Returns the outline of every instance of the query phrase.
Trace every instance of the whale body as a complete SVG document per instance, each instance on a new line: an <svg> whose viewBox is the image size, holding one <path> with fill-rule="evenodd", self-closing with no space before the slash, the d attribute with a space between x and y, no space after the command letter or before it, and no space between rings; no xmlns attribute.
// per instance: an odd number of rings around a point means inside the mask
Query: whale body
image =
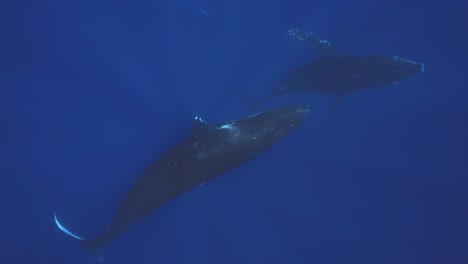
<svg viewBox="0 0 468 264"><path fill-rule="evenodd" d="M94 239L86 239L74 234L62 225L54 212L54 219L58 228L68 235L78 240L89 250L97 254L99 250L116 239L137 221L146 218L162 205L174 198L246 162L273 145L298 127L304 120L309 112L308 106L286 106L255 114L246 118L211 126L199 118L195 118L191 137L175 146L163 154L148 167L132 186L117 209L110 225Z"/></svg>

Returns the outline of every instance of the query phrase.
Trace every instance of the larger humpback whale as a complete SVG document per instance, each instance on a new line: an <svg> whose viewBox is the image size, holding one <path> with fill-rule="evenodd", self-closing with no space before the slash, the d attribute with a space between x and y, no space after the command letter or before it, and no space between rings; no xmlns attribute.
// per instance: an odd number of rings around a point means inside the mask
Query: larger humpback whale
<svg viewBox="0 0 468 264"><path fill-rule="evenodd" d="M424 72L424 65L420 63L396 56L382 55L358 56L344 55L340 55L336 49L326 40L320 39L311 33L296 29L292 29L287 32L286 36L291 36L305 42L318 51L324 54L324 57L317 61L312 62L302 66L288 75L274 88L272 92L265 100L255 103L250 102L255 106L260 105L272 99L283 95L301 92L318 92L332 94L336 96L332 110L334 110L345 94L356 91L371 88L381 87L393 85L416 76Z"/></svg>
<svg viewBox="0 0 468 264"><path fill-rule="evenodd" d="M63 232L79 240L89 250L97 254L99 250L117 238L138 220L148 217L159 207L175 197L232 169L251 159L283 138L299 126L310 112L308 106L286 106L258 113L243 119L228 122L212 126L207 124L199 118L195 118L191 137L166 152L147 168L130 189L120 204L110 225L94 239L84 239L67 230L59 221L54 213L55 223Z"/></svg>

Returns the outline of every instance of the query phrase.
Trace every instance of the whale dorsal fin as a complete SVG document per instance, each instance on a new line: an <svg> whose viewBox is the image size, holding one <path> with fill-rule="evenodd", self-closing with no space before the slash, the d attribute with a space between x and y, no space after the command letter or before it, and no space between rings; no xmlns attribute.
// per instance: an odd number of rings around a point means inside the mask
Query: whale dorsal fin
<svg viewBox="0 0 468 264"><path fill-rule="evenodd" d="M286 34L286 36L291 36L295 37L300 40L306 42L318 51L326 55L327 56L337 56L339 55L335 47L332 46L329 41L321 39L311 33L298 29L290 29Z"/></svg>
<svg viewBox="0 0 468 264"><path fill-rule="evenodd" d="M207 131L210 127L208 123L207 123L199 117L195 117L192 123L192 134L194 135L198 135L203 133Z"/></svg>

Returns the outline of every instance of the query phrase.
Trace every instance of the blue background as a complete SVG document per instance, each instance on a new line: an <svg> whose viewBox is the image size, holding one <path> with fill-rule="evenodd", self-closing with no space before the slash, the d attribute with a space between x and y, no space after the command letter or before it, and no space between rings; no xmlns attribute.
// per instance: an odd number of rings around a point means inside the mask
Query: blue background
<svg viewBox="0 0 468 264"><path fill-rule="evenodd" d="M396 55L425 63L426 73L396 86L359 92L347 96L334 114L327 118L326 112L334 99L329 95L307 94L278 98L264 108L293 104L310 104L311 112L305 123L285 139L252 161L168 203L146 220L138 223L102 252L113 263L468 263L468 217L467 202L468 150L467 67L466 6L460 1L377 1L373 0L283 1L120 1L30 1L24 1L3 1L0 10L0 155L1 263L99 263L96 257L54 227L52 214L54 209L65 226L84 237L94 237L108 225L119 201L144 168L165 151L190 135L192 118L199 116L213 124L250 115L249 107L235 94L241 91L257 98L267 95L275 84L295 67L319 58L319 54L302 43L283 36L289 28L301 28L329 41L343 53L356 55L383 54Z"/></svg>

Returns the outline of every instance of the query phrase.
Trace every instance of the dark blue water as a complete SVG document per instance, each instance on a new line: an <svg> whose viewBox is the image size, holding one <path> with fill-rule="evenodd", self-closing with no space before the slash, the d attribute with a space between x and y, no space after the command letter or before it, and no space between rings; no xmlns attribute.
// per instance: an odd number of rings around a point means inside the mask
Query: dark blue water
<svg viewBox="0 0 468 264"><path fill-rule="evenodd" d="M396 86L359 92L347 96L334 114L327 117L326 112L333 100L331 96L312 94L284 97L270 103L266 108L290 104L310 104L311 114L298 130L254 160L174 200L132 228L102 252L113 263L468 263L468 179L468 118L466 8L462 2L420 1L290 1L160 1L29 1L3 2L0 14L0 155L1 263L99 263L98 259L53 226L54 209L65 225L81 236L94 237L108 225L119 201L144 168L166 150L189 136L193 117L200 116L212 124L251 115L248 105L234 94L241 91L258 98L266 95L278 81L293 68L320 57L311 48L283 35L289 28L302 28L328 40L343 53L356 55L387 54L402 56L425 64L426 73Z"/></svg>

